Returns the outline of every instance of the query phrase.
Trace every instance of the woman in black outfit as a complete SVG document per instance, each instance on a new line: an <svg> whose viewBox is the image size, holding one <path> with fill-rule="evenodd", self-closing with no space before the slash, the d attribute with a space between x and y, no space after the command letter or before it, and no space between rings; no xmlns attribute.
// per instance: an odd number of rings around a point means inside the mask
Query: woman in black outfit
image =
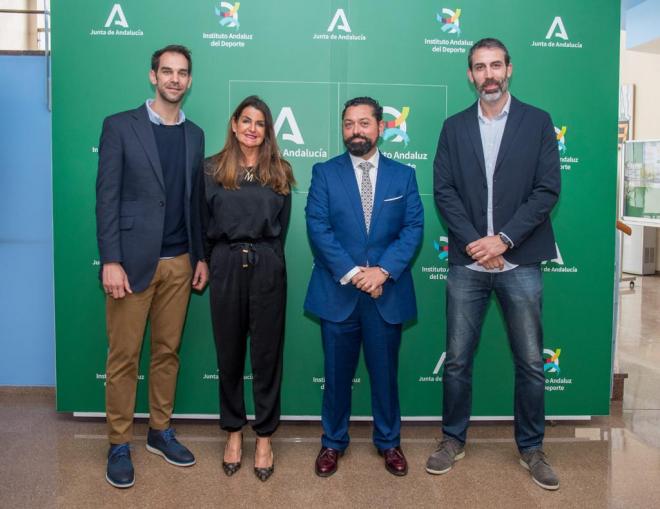
<svg viewBox="0 0 660 509"><path fill-rule="evenodd" d="M228 434L223 460L223 471L230 477L240 468L242 451L242 428L247 423L243 390L243 379L247 340L249 334L255 409L255 420L252 426L257 436L254 467L255 475L264 482L273 472L273 456L270 438L278 426L280 417L280 395L286 291L286 273L283 244L291 212L291 187L295 183L290 164L281 158L274 133L272 115L267 105L255 95L243 100L231 116L224 148L217 154L207 159L205 171L201 179L201 214L206 233L206 255L210 262L210 301L219 372L220 425Z"/></svg>

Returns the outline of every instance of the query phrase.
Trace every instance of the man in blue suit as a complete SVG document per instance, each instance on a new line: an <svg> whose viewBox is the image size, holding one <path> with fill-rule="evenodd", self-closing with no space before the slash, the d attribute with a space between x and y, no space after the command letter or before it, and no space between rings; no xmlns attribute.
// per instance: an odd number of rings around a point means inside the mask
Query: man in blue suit
<svg viewBox="0 0 660 509"><path fill-rule="evenodd" d="M444 440L428 460L426 470L433 474L446 474L463 455L471 408L473 361L490 295L494 292L500 303L506 324L515 366L514 418L516 443L521 456L520 463L530 471L533 480L543 488L553 490L559 488L559 481L543 453L545 380L542 355L543 345L541 315L542 283L540 262L557 257L550 215L560 193L560 164L553 122L546 112L518 101L507 91L512 69L507 48L497 39L481 39L470 49L468 60L468 77L475 87L480 99L469 108L447 119L442 130L434 163L434 192L436 204L449 229L449 271L447 281L447 353L444 372L443 429Z"/></svg>
<svg viewBox="0 0 660 509"><path fill-rule="evenodd" d="M139 358L147 319L151 326L151 356L149 372L149 427L146 448L176 466L191 466L196 462L193 454L176 439L170 421L174 400L179 363L178 351L191 289L202 290L208 278L208 268L203 258L201 232L193 188L204 160L204 135L200 128L185 117L181 109L181 103L192 82L192 63L189 49L178 45L171 45L154 52L151 61L150 80L155 89L155 97L138 108L113 115L105 119L99 147L96 213L102 284L106 294L106 320L108 339L108 352L106 372L106 411L110 446L105 480L117 488L128 488L134 484L134 473L129 446L132 437Z"/></svg>
<svg viewBox="0 0 660 509"><path fill-rule="evenodd" d="M407 474L407 462L400 446L400 416L397 376L402 323L416 317L416 304L410 265L422 238L423 210L413 169L387 158L378 151L377 142L383 131L382 108L372 97L358 97L347 102L342 113L342 132L347 152L326 162L314 165L306 210L308 235L314 256L314 266L305 302L305 310L320 318L325 360L325 385L322 410L322 447L314 465L317 476L328 477L336 472L339 458L349 444L348 430L351 408L351 387L362 343L370 381L374 423L373 440L390 473L401 476Z"/></svg>

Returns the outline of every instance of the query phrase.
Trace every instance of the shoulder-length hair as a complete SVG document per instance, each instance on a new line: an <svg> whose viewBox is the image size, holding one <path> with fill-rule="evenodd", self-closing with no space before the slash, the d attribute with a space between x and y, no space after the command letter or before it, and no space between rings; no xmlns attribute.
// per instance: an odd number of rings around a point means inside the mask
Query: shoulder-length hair
<svg viewBox="0 0 660 509"><path fill-rule="evenodd" d="M239 188L240 171L242 152L238 141L232 129L232 120L238 124L240 116L247 107L252 107L258 110L263 114L265 121L265 130L263 143L259 147L259 152L255 176L262 186L269 186L276 192L283 195L289 194L292 187L295 183L291 166L288 162L281 157L274 130L272 115L268 105L256 95L246 97L237 107L230 118L224 147L220 152L211 157L209 172L220 185L227 189L235 190Z"/></svg>

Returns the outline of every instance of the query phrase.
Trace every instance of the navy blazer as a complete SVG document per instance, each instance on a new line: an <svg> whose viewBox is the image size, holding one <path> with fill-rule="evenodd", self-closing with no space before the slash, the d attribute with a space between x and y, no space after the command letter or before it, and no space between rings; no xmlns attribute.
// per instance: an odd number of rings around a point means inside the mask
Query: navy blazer
<svg viewBox="0 0 660 509"><path fill-rule="evenodd" d="M99 159L96 186L96 204L97 238L101 264L119 261L127 274L132 290L138 292L145 290L153 278L160 256L164 225L166 193L157 145L146 107L142 105L138 108L107 117L104 121L99 147ZM193 212L193 184L203 165L204 153L204 131L187 119L184 125L186 151L184 212L192 267L203 257L199 215Z"/></svg>
<svg viewBox="0 0 660 509"><path fill-rule="evenodd" d="M556 257L555 239L549 216L560 194L560 162L554 126L549 114L512 97L509 112L496 163L493 179L493 233L504 232L513 242L515 246L504 253L504 258L514 264L533 264ZM483 149L479 127L477 102L471 107L447 119L442 128L434 161L434 195L436 204L449 229L449 263L467 265L475 262L465 251L468 244L487 235L487 208L488 196Z"/></svg>
<svg viewBox="0 0 660 509"><path fill-rule="evenodd" d="M343 321L353 312L361 291L351 284L341 285L339 280L355 266L380 266L389 272L390 277L384 285L382 296L375 300L382 319L389 323L402 323L415 317L417 311L410 265L423 236L423 210L413 169L390 159L380 154L370 229L367 234L356 176L348 152L325 162L314 165L306 209L307 232L314 256L314 265L304 306L307 311L323 319L335 322Z"/></svg>

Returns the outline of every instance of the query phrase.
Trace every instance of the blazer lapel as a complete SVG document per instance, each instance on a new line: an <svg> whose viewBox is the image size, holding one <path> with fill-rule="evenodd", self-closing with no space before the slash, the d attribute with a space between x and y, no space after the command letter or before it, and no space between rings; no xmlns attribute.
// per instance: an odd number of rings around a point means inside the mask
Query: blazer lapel
<svg viewBox="0 0 660 509"><path fill-rule="evenodd" d="M512 145L524 115L524 111L520 102L512 96L511 101L510 108L500 146L498 153L495 171L496 172L500 166L507 152Z"/></svg>
<svg viewBox="0 0 660 509"><path fill-rule="evenodd" d="M155 138L146 109L146 105L134 110L134 119L133 128L140 143L144 149L158 180L162 188L165 189L163 174Z"/></svg>
<svg viewBox="0 0 660 509"><path fill-rule="evenodd" d="M467 116L465 119L468 134L472 144L475 155L480 167L483 176L486 178L485 164L485 160L482 141L479 126L477 103L476 103L466 112Z"/></svg>
<svg viewBox="0 0 660 509"><path fill-rule="evenodd" d="M195 153L193 144L198 141L193 139L193 131L190 123L186 121L184 124L185 152L186 152L185 161L185 169L186 177L185 181L186 201L187 204L191 196L192 188L192 171Z"/></svg>
<svg viewBox="0 0 660 509"><path fill-rule="evenodd" d="M346 151L343 158L343 162L339 170L340 177L346 191L349 200L354 210L358 224L360 225L360 230L366 240L367 234L366 228L359 190L353 166L350 157Z"/></svg>
<svg viewBox="0 0 660 509"><path fill-rule="evenodd" d="M384 202L384 200L387 195L390 184L392 180L392 168L389 160L381 153L379 157L379 163L377 173L374 201L372 211L370 232L373 231Z"/></svg>

